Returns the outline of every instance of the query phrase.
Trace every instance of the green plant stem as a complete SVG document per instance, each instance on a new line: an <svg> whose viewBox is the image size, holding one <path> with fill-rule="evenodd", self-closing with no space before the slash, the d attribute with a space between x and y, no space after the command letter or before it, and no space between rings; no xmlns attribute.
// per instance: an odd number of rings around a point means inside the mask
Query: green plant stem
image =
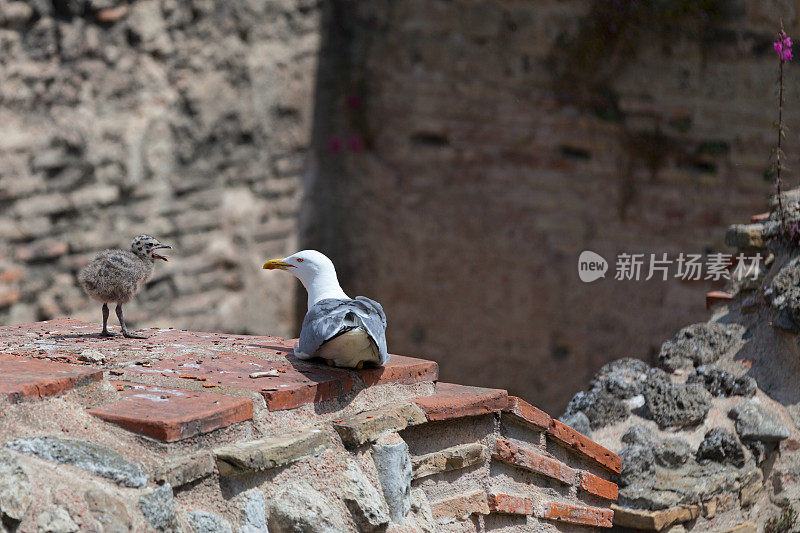
<svg viewBox="0 0 800 533"><path fill-rule="evenodd" d="M782 179L781 174L782 166L781 161L783 130L782 116L783 98L783 84L784 76L783 61L780 59L779 72L779 96L778 119L778 137L776 155L776 186L782 230L786 230L785 212L783 208L781 192Z"/></svg>

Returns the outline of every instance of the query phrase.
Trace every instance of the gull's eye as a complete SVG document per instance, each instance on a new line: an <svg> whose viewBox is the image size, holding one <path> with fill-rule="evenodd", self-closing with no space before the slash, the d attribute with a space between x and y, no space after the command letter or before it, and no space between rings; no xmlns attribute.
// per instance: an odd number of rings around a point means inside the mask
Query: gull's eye
<svg viewBox="0 0 800 533"><path fill-rule="evenodd" d="M305 261L301 258L297 258L297 262L301 263L301 262Z"/></svg>

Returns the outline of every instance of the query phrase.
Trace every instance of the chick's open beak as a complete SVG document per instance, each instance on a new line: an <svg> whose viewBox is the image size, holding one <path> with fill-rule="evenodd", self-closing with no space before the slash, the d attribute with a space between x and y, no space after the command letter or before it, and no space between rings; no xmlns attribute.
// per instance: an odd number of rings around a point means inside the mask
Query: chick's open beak
<svg viewBox="0 0 800 533"><path fill-rule="evenodd" d="M283 260L279 260L270 260L264 263L263 268L269 270L278 269L285 270L295 266L287 263L286 264Z"/></svg>
<svg viewBox="0 0 800 533"><path fill-rule="evenodd" d="M151 251L151 255L155 258L161 259L165 261L168 261L167 257L166 257L155 252L156 249L171 249L170 245L163 244L159 244L159 245L154 247Z"/></svg>

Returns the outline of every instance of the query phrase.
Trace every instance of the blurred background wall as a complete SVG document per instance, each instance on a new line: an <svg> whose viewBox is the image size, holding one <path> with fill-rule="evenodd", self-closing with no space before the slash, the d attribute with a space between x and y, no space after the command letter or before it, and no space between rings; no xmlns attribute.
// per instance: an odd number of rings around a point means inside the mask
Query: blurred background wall
<svg viewBox="0 0 800 533"><path fill-rule="evenodd" d="M132 235L148 231L176 248L128 312L131 324L283 335L295 333L306 304L290 277L260 271L262 260L315 246L335 259L345 291L381 300L388 314L391 351L439 360L442 380L508 388L555 414L605 361L627 355L650 359L677 328L706 316L702 297L710 282L613 281L613 261L617 253L705 253L724 250L724 227L763 210L772 185L767 171L774 138L776 60L770 46L782 17L790 36L798 26L798 3L772 0L633 1L611 0L276 0L272 1L82 0L0 1L0 322L13 323L67 315L97 321L100 309L83 295L73 279L78 268L102 247L126 245ZM577 255L588 248L612 261L608 278L588 285L577 279ZM789 167L797 168L797 69L790 63L787 103Z"/></svg>
<svg viewBox="0 0 800 533"><path fill-rule="evenodd" d="M158 325L207 330L292 334L294 281L285 276L267 276L259 267L267 257L280 256L297 247L299 202L302 196L302 175L310 141L320 22L319 8L313 0L290 0L278 2L143 0L132 2L109 0L46 0L26 2L0 1L0 277L0 321L14 323L68 315L98 322L99 306L87 299L74 280L77 270L100 249L128 246L132 236L147 232L174 246L169 263L157 265L155 278L128 309L130 323L139 327Z"/></svg>

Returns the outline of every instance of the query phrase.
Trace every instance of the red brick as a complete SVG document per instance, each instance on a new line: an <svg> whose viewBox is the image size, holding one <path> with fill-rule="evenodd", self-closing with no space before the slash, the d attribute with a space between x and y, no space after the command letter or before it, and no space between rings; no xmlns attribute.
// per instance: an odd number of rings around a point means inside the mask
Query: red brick
<svg viewBox="0 0 800 533"><path fill-rule="evenodd" d="M75 387L99 381L103 378L102 370L86 366L80 366L28 358L0 355L0 395L4 396L12 403L30 399L38 399L56 395Z"/></svg>
<svg viewBox="0 0 800 533"><path fill-rule="evenodd" d="M613 511L609 509L605 509L552 502L543 502L543 513L540 518L550 519L578 524L601 527L612 527Z"/></svg>
<svg viewBox="0 0 800 533"><path fill-rule="evenodd" d="M419 397L413 400L425 413L428 421L447 420L457 418L480 415L500 411L508 406L508 396L505 390L475 387L439 382L436 387L436 394L425 397Z"/></svg>
<svg viewBox="0 0 800 533"><path fill-rule="evenodd" d="M296 408L304 404L335 399L351 391L353 387L353 381L349 372L316 364L290 361L285 358L277 360L269 360L238 354L226 354L215 359L198 355L185 356L156 362L149 368L137 367L130 368L130 373L158 374L180 376L188 371L192 372L193 378L187 381L195 382L199 378L206 378L206 385L216 385L221 388L243 389L255 391L264 397L268 408L272 411ZM277 369L278 375L274 377L249 378L250 373L271 371ZM195 363L199 356L204 361L200 364Z"/></svg>
<svg viewBox="0 0 800 533"><path fill-rule="evenodd" d="M227 396L214 393L162 387L123 382L113 382L123 388L119 400L110 404L88 410L92 415L136 433L149 436L163 441L170 442L209 432L242 421L252 419L253 413L252 399Z"/></svg>
<svg viewBox="0 0 800 533"><path fill-rule="evenodd" d="M576 479L576 471L568 466L555 459L543 455L520 447L513 443L505 439L498 439L495 444L495 448L493 453L493 457L508 464L520 468L572 485Z"/></svg>
<svg viewBox="0 0 800 533"><path fill-rule="evenodd" d="M706 293L706 309L709 310L715 305L727 303L733 299L733 296L725 292L721 291L713 291Z"/></svg>
<svg viewBox="0 0 800 533"><path fill-rule="evenodd" d="M533 508L533 501L529 498L501 493L488 494L488 503L490 511L495 513L525 515L532 515L534 511Z"/></svg>
<svg viewBox="0 0 800 533"><path fill-rule="evenodd" d="M765 213L761 213L754 215L753 214L750 218L750 223L757 223L768 219L770 215L770 212L763 212Z"/></svg>
<svg viewBox="0 0 800 533"><path fill-rule="evenodd" d="M550 427L551 418L548 414L525 401L515 396L509 396L508 407L503 411L526 425L532 426L537 429L545 430Z"/></svg>
<svg viewBox="0 0 800 533"><path fill-rule="evenodd" d="M599 465L616 474L621 473L621 461L619 456L608 450L560 421L552 419L550 428L548 432L548 436L580 454L593 460Z"/></svg>
<svg viewBox="0 0 800 533"><path fill-rule="evenodd" d="M618 498L618 486L614 483L601 478L588 472L582 472L579 474L580 486L583 490L605 499L616 501Z"/></svg>
<svg viewBox="0 0 800 533"><path fill-rule="evenodd" d="M364 369L356 372L366 387L388 382L409 384L427 381L435 381L438 377L438 364L432 361L396 355L391 355L390 359L385 366Z"/></svg>

